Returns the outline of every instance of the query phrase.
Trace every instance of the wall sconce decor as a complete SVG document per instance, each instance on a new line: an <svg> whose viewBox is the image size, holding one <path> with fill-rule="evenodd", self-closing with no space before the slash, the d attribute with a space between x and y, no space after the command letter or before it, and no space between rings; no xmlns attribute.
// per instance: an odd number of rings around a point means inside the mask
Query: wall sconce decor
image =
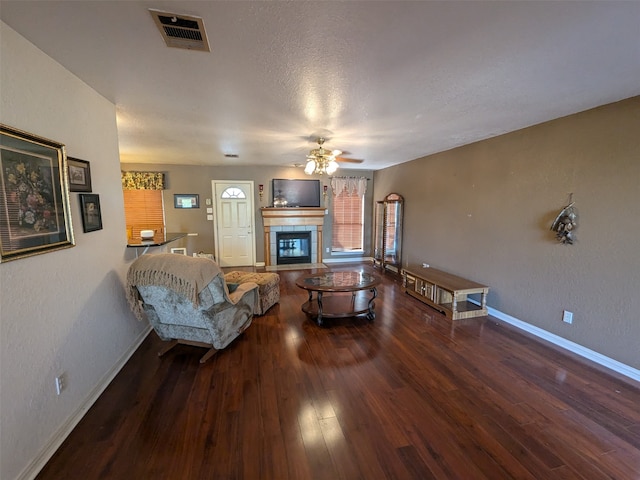
<svg viewBox="0 0 640 480"><path fill-rule="evenodd" d="M325 185L323 187L323 195L326 199L328 188L328 187L329 186Z"/></svg>
<svg viewBox="0 0 640 480"><path fill-rule="evenodd" d="M258 188L259 190L259 194L260 200L262 203L264 191L264 186L263 184L259 184Z"/></svg>
<svg viewBox="0 0 640 480"><path fill-rule="evenodd" d="M573 196L571 192L570 197L570 203L563 208L557 216L551 227L552 231L556 232L556 239L563 244L567 245L571 245L575 242L574 232L577 226L577 213L574 207Z"/></svg>

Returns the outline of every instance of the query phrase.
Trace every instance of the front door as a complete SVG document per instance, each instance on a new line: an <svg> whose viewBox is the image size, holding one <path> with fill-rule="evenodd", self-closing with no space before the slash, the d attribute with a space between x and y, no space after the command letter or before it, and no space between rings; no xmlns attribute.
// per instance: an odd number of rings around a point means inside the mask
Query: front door
<svg viewBox="0 0 640 480"><path fill-rule="evenodd" d="M253 229L254 214L253 205L253 181L220 181L212 180L212 190L215 201L215 209L214 226L216 242L215 248L217 263L223 267L246 266L253 266L255 255L255 237Z"/></svg>

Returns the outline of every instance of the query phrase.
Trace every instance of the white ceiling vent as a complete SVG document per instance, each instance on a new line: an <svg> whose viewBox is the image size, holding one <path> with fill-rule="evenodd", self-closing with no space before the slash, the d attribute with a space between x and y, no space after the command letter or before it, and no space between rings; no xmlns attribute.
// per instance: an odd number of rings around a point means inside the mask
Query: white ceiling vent
<svg viewBox="0 0 640 480"><path fill-rule="evenodd" d="M193 50L210 51L209 45L202 18L188 15L180 15L153 9L148 9L158 27L167 46L170 47Z"/></svg>

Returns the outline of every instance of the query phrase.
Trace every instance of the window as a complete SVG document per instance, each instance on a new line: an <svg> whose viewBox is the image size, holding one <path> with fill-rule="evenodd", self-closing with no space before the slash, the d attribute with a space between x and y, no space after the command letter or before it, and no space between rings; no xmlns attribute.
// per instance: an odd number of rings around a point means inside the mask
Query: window
<svg viewBox="0 0 640 480"><path fill-rule="evenodd" d="M363 248L364 228L363 229L364 209L364 194L360 195L353 193L350 194L346 189L333 197L332 215L333 219L332 246L332 252L362 252Z"/></svg>
<svg viewBox="0 0 640 480"><path fill-rule="evenodd" d="M140 237L140 230L149 229L156 231L156 233L164 233L164 214L162 190L123 190L125 211L125 218L128 239Z"/></svg>
<svg viewBox="0 0 640 480"><path fill-rule="evenodd" d="M240 189L236 187L229 187L225 189L221 195L222 200L223 199L245 199L246 197L245 193Z"/></svg>

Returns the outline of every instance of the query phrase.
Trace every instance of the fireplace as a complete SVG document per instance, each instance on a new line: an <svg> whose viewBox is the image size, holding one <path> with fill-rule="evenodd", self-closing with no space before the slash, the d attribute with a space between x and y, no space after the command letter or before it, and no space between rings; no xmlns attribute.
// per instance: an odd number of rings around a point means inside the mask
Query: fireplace
<svg viewBox="0 0 640 480"><path fill-rule="evenodd" d="M311 240L310 244L309 263L320 263L323 242L322 235L324 218L326 211L324 207L289 208L267 207L262 207L261 211L263 219L264 233L265 266L276 265L280 262L278 258L277 233L294 233L309 232Z"/></svg>
<svg viewBox="0 0 640 480"><path fill-rule="evenodd" d="M307 231L295 231L291 232L276 232L276 262L278 265L307 263L311 263L311 232Z"/></svg>

